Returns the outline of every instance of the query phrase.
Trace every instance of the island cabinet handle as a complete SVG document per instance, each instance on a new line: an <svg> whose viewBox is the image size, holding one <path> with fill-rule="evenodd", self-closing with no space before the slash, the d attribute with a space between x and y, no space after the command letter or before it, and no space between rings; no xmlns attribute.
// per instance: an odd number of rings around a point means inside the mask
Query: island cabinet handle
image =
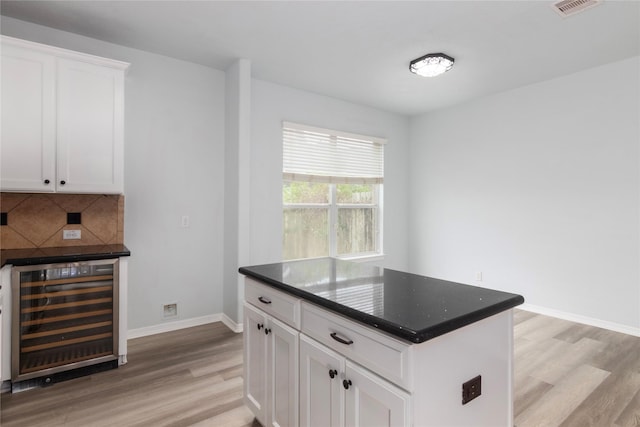
<svg viewBox="0 0 640 427"><path fill-rule="evenodd" d="M353 341L349 339L345 339L338 336L337 333L334 332L329 335L333 338L333 339L341 343L346 345L350 345L354 343Z"/></svg>
<svg viewBox="0 0 640 427"><path fill-rule="evenodd" d="M271 304L271 300L262 296L261 296L257 299L261 302L265 304Z"/></svg>
<svg viewBox="0 0 640 427"><path fill-rule="evenodd" d="M352 385L352 384L351 380L349 380L345 379L344 381L343 379L343 387L347 390L350 388L348 387Z"/></svg>
<svg viewBox="0 0 640 427"><path fill-rule="evenodd" d="M338 373L338 371L336 370L331 370L330 368L329 373L329 375L331 379L335 378L335 377Z"/></svg>

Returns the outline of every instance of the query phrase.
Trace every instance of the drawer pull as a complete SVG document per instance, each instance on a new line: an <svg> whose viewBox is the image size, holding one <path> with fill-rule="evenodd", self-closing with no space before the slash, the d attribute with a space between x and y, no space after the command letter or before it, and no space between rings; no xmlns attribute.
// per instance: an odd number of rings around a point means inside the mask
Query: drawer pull
<svg viewBox="0 0 640 427"><path fill-rule="evenodd" d="M265 304L271 304L271 300L267 298L261 296L257 299L261 302Z"/></svg>
<svg viewBox="0 0 640 427"><path fill-rule="evenodd" d="M349 380L345 379L344 381L343 379L343 387L347 390L350 388L348 387L352 385L352 384L351 380Z"/></svg>
<svg viewBox="0 0 640 427"><path fill-rule="evenodd" d="M346 345L350 345L353 344L353 341L349 339L345 339L338 336L337 333L334 332L329 335L333 338L333 339L341 343Z"/></svg>
<svg viewBox="0 0 640 427"><path fill-rule="evenodd" d="M329 375L331 379L335 378L335 377L338 373L338 371L336 370L329 370Z"/></svg>

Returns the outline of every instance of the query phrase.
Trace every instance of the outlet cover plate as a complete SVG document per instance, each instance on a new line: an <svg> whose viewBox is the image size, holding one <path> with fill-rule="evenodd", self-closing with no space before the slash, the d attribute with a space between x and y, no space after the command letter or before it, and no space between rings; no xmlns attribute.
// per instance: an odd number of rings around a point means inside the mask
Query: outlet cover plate
<svg viewBox="0 0 640 427"><path fill-rule="evenodd" d="M63 230L63 240L77 240L81 239L81 230Z"/></svg>
<svg viewBox="0 0 640 427"><path fill-rule="evenodd" d="M464 405L468 403L477 397L481 395L481 375L478 376L462 384L462 404Z"/></svg>
<svg viewBox="0 0 640 427"><path fill-rule="evenodd" d="M164 304L163 307L163 318L170 318L177 317L177 303L170 303L168 304Z"/></svg>

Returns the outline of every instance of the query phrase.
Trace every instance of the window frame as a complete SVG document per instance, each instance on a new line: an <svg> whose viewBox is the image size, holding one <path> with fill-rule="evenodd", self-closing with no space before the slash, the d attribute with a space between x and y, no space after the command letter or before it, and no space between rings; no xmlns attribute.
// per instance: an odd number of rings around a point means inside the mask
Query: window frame
<svg viewBox="0 0 640 427"><path fill-rule="evenodd" d="M328 241L329 257L352 260L378 258L384 256L383 247L383 184L369 184L373 186L373 203L362 204L364 203L337 203L337 183L326 183L328 186L328 203L286 203L282 201L283 212L287 209L328 209ZM338 254L338 213L339 209L358 209L360 208L370 208L374 210L375 218L377 226L375 232L375 251L344 254ZM287 182L303 182L303 181L282 180L283 189Z"/></svg>
<svg viewBox="0 0 640 427"><path fill-rule="evenodd" d="M299 182L324 184L328 185L327 203L286 203L282 199L283 225L285 211L289 209L328 209L327 236L328 256L336 258L367 261L384 257L384 205L384 149L387 139L356 134L283 121L282 125L283 161L282 190L288 183ZM339 216L341 209L373 209L375 250L356 253L338 254ZM373 189L373 203L337 203L337 186L342 184L355 185L362 184L371 185ZM284 243L286 235L284 228L281 235ZM282 251L283 259L285 247Z"/></svg>

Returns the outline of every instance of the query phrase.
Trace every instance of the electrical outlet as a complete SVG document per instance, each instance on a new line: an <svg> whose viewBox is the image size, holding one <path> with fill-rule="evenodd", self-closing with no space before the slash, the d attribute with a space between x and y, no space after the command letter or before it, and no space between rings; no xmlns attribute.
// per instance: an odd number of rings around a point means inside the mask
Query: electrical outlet
<svg viewBox="0 0 640 427"><path fill-rule="evenodd" d="M472 400L481 395L481 375L478 376L462 384L462 404L464 405L468 403Z"/></svg>
<svg viewBox="0 0 640 427"><path fill-rule="evenodd" d="M63 230L63 240L81 239L81 230Z"/></svg>
<svg viewBox="0 0 640 427"><path fill-rule="evenodd" d="M477 271L476 274L476 281L481 282L483 279L483 275L482 271Z"/></svg>
<svg viewBox="0 0 640 427"><path fill-rule="evenodd" d="M184 214L181 218L181 226L184 228L188 228L190 225L190 220L189 216L185 215Z"/></svg>
<svg viewBox="0 0 640 427"><path fill-rule="evenodd" d="M177 303L171 303L169 304L164 304L163 307L163 318L168 318L177 317Z"/></svg>

